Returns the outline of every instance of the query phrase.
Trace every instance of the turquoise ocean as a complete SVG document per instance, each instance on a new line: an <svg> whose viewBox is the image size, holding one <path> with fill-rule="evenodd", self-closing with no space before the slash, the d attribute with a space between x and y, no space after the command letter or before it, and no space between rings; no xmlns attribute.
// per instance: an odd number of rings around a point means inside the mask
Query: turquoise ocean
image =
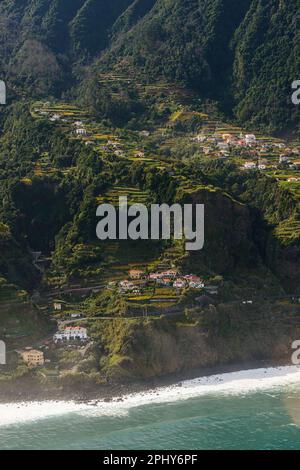
<svg viewBox="0 0 300 470"><path fill-rule="evenodd" d="M150 450L253 449L300 449L300 369L294 366L235 372L186 381L181 384L127 397L121 402L76 404L71 402L47 402L0 405L0 449L62 449L135 450L143 449Z"/></svg>

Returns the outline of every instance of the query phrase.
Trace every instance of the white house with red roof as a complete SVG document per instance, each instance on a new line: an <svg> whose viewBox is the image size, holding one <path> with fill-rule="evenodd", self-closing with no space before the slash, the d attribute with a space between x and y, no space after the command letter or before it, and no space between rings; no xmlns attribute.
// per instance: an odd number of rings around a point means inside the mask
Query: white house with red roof
<svg viewBox="0 0 300 470"><path fill-rule="evenodd" d="M191 282L200 282L201 280L202 279L198 276L191 274L187 275L185 275L184 278L186 281Z"/></svg>
<svg viewBox="0 0 300 470"><path fill-rule="evenodd" d="M158 272L154 273L150 273L149 275L149 279L151 280L155 280L155 281L161 278L162 276L162 274Z"/></svg>
<svg viewBox="0 0 300 470"><path fill-rule="evenodd" d="M122 290L132 290L136 287L135 286L132 281L126 280L124 280L120 282L119 285Z"/></svg>

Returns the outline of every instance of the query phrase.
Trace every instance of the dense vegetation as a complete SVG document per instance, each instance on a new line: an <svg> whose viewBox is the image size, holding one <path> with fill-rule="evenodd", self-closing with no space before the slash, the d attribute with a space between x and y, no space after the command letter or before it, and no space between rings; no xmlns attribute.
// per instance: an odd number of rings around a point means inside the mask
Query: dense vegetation
<svg viewBox="0 0 300 470"><path fill-rule="evenodd" d="M275 180L262 174L242 172L234 164L217 160L208 161L194 153L186 158L193 148L186 145L182 150L180 142L174 147L161 149L157 145L157 151L162 153L161 158L172 158L172 170L163 167L159 169L142 162L132 162L119 158L110 158L79 141L70 139L56 126L43 119L33 119L27 104L17 103L8 110L3 120L3 133L0 149L0 194L2 203L0 207L3 243L10 243L11 247L17 246L26 253L32 250L48 254L53 253L53 271L64 280L99 276L104 274L107 264L104 245L99 244L95 234L96 220L95 213L99 198L105 199L105 194L114 194L114 187L137 188L133 194L144 194L148 202L184 202L193 199L205 200L209 219L206 226L206 251L186 262L186 268L201 273L216 274L220 273L234 275L234 271L249 266L257 267L262 263L271 268L280 255L271 257L267 254L278 246L299 246L299 231L289 227L292 220L299 221L299 211L296 199L288 190L279 187ZM11 282L29 285L32 278L33 286L38 277L33 268L29 270L25 267L28 260L28 254L24 259L24 266L16 277L17 263L12 259L9 270L6 263L2 262L1 274ZM120 263L123 256L134 251L143 260L145 247L135 242L132 247L127 243L118 255ZM150 255L166 248L168 244L151 243L145 251ZM182 127L171 130L176 135L185 135ZM288 276L285 272L276 267L277 273L280 277ZM229 237L228 225L236 234L235 238ZM187 187L181 185L182 178L189 182ZM226 252L222 252L222 246L226 246ZM120 193L116 190L116 198Z"/></svg>
<svg viewBox="0 0 300 470"><path fill-rule="evenodd" d="M296 132L299 121L299 108L290 104L291 84L300 69L299 36L297 18L298 0L291 5L285 0L3 0L0 5L0 74L9 83L9 106L0 109L0 331L12 341L24 338L24 345L51 332L50 317L86 325L94 342L86 351L59 349L50 352L53 371L67 387L80 380L101 382L107 379L146 378L194 366L211 365L224 356L227 361L268 356L276 350L276 337L285 345L297 319L299 307L294 296L299 291L300 271L300 173L294 164L300 153L300 144L293 136L288 143L263 134L263 130ZM99 241L96 236L96 208L102 201L117 205L120 194L128 196L130 203L205 203L205 249L195 253L186 252L182 240ZM148 278L137 282L129 293L121 286L133 268L142 270L144 278L150 272L178 269L180 274L193 273L205 286L177 288L174 281L164 287ZM243 135L254 125L256 145L247 145ZM264 327L271 322L272 346L264 344ZM216 337L220 345L219 359L210 348ZM30 374L29 369L22 367L12 374ZM282 327L283 317L288 324L286 338ZM232 354L228 354L228 337L234 346ZM249 124L240 128L236 120ZM252 161L255 169L244 167ZM229 115L236 122L228 124ZM247 330L246 347L242 345Z"/></svg>
<svg viewBox="0 0 300 470"><path fill-rule="evenodd" d="M291 83L298 78L300 66L298 10L300 1L276 0L114 0L76 0L72 1L58 0L4 0L0 6L0 72L6 76L12 91L28 92L37 96L59 95L84 79L88 66L96 62L92 69L97 83L99 72L111 70L145 78L154 82L163 78L170 82L176 82L196 91L200 98L216 100L227 115L234 115L241 121L247 121L258 127L264 127L271 131L293 129L299 124L299 109L291 104ZM127 115L132 106L137 113L141 111L133 91L124 88L125 104L116 103L102 91L99 97L95 97L96 114L105 112L105 107L113 106L114 113Z"/></svg>

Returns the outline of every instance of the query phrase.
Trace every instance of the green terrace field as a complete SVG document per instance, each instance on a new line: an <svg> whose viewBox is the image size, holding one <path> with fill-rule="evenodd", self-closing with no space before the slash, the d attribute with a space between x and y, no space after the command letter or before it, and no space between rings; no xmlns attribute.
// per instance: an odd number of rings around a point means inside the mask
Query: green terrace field
<svg viewBox="0 0 300 470"><path fill-rule="evenodd" d="M282 183L282 186L288 188L296 197L300 202L300 180L296 182L288 182Z"/></svg>
<svg viewBox="0 0 300 470"><path fill-rule="evenodd" d="M150 194L144 191L139 190L138 188L122 186L116 186L109 191L103 196L99 196L97 199L97 204L109 203L115 206L119 206L119 197L128 197L128 205L139 204L146 204L149 200Z"/></svg>
<svg viewBox="0 0 300 470"><path fill-rule="evenodd" d="M104 260L104 267L101 279L103 279L107 282L125 279L128 278L128 272L132 269L137 269L146 270L148 266L158 261L162 252L161 248L159 243L152 241L134 241L128 240L120 241L104 241L100 242Z"/></svg>
<svg viewBox="0 0 300 470"><path fill-rule="evenodd" d="M23 290L18 289L16 286L10 283L5 279L2 277L0 277L0 303L5 302L22 303L27 300L27 298L28 294Z"/></svg>
<svg viewBox="0 0 300 470"><path fill-rule="evenodd" d="M295 215L282 222L276 227L275 232L276 236L281 240L284 245L287 245L300 240L300 216Z"/></svg>
<svg viewBox="0 0 300 470"><path fill-rule="evenodd" d="M113 95L116 97L120 97L124 86L134 87L137 92L140 99L146 101L150 100L165 105L171 106L180 103L184 105L190 104L195 98L195 94L174 83L173 84L163 81L157 81L154 83L149 83L148 77L143 74L136 75L137 71L136 69L131 71L127 69L126 73L115 72L103 73L99 75L99 82L103 87L107 87L109 90L113 90Z"/></svg>
<svg viewBox="0 0 300 470"><path fill-rule="evenodd" d="M176 171L176 162L195 155L200 156L202 161L220 158L220 151L214 143L214 138L227 134L234 136L247 133L247 130L234 124L222 122L216 113L195 111L190 103L195 103L195 97L165 83L148 84L142 77L125 76L121 73L110 73L99 76L101 84L115 89L116 94L120 93L123 84L135 86L140 97L147 100L155 95L155 106L169 106L170 116L146 132L138 130L113 128L96 121L83 109L71 104L63 103L48 103L36 102L32 107L32 115L36 118L42 117L41 112L46 114L48 119L56 113L60 118L55 124L72 139L92 144L95 152L104 160L126 161L129 165L137 162L142 163L148 168L154 168L158 170L168 169L177 186L177 193L181 198L198 190L218 191L214 186L201 185ZM174 243L164 249L156 243L149 243L146 250L137 241L133 244L129 242L99 241L98 243L80 244L73 247L72 259L80 268L76 273L83 285L105 285L109 282L127 278L131 266L145 268L157 266L164 256L176 264L184 255L183 244ZM300 181L286 181L290 178L299 177L300 173L290 169L280 171L276 168L283 150L273 145L283 141L255 131L257 142L273 148L258 150L233 148L226 159L241 168L246 161L255 159L267 166L265 173L276 178L281 186L289 189L296 197L300 199ZM109 203L117 207L121 196L128 196L128 205L152 203L151 194L136 187L118 184L96 198L97 204ZM284 222L276 228L276 234L280 239L292 241L299 236L299 220L292 219ZM35 164L34 175L40 176L57 172L50 161L49 155L43 154ZM74 135L76 120L81 122L88 135ZM207 139L204 143L192 141L198 133ZM286 145L295 148L300 148L300 142L294 141ZM72 167L58 170L63 174L74 171ZM200 149L206 146L210 147L210 154L206 155ZM56 274L51 276L54 283L60 276ZM59 283L63 282L62 275ZM26 183L30 184L30 177Z"/></svg>
<svg viewBox="0 0 300 470"><path fill-rule="evenodd" d="M48 115L58 114L61 118L72 119L76 120L77 119L81 119L87 116L86 112L74 105L66 103L52 103L36 102L32 105L31 112L34 117L40 117L40 111L50 114Z"/></svg>
<svg viewBox="0 0 300 470"><path fill-rule="evenodd" d="M168 308L173 306L179 302L181 298L180 293L175 288L169 287L155 287L155 286L146 290L140 295L128 293L125 297L129 303L140 304L144 306L158 308Z"/></svg>
<svg viewBox="0 0 300 470"><path fill-rule="evenodd" d="M285 189L289 189L296 197L296 198L300 201L300 171L292 171L284 170L279 173L277 171L274 175L279 181L281 186L285 188ZM294 178L299 179L299 181L289 181L287 180L292 178Z"/></svg>

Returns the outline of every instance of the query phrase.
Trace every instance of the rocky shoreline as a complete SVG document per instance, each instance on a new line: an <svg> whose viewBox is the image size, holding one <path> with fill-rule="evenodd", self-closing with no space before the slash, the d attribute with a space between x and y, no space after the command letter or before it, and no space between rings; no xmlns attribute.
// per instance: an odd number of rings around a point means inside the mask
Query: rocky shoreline
<svg viewBox="0 0 300 470"><path fill-rule="evenodd" d="M19 386L6 390L0 390L0 403L3 404L54 401L73 401L77 403L91 403L96 406L98 402L122 401L126 396L138 393L144 393L150 391L155 392L156 389L171 386L176 386L180 387L183 381L209 376L233 372L255 369L273 367L279 367L287 365L285 360L282 363L266 361L252 361L237 364L225 365L220 365L212 367L191 370L149 380L123 384L111 383L111 384L95 386L87 389L78 389L74 390L60 388L44 389L40 387L36 388L32 388L24 387L21 391Z"/></svg>

